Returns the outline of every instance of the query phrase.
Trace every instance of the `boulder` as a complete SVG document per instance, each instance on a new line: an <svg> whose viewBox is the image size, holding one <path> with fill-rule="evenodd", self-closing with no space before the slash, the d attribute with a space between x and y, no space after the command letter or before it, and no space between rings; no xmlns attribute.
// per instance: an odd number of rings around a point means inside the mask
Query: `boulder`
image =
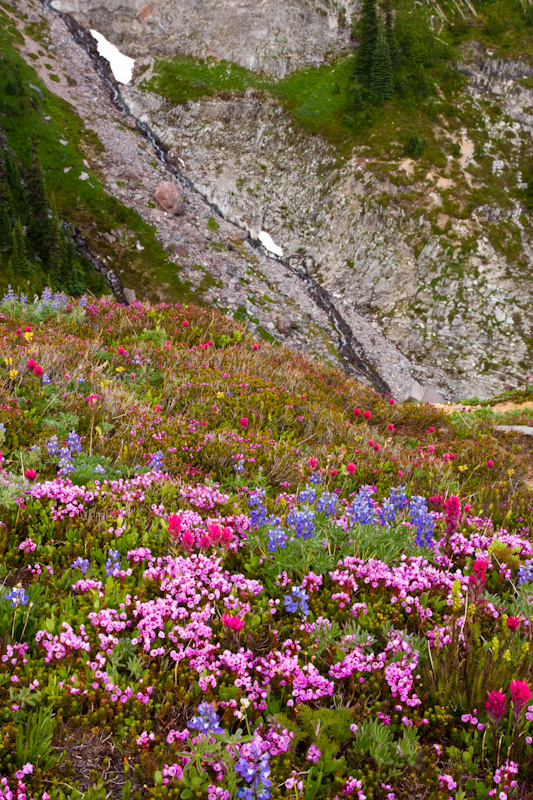
<svg viewBox="0 0 533 800"><path fill-rule="evenodd" d="M183 197L178 187L174 184L168 181L161 181L158 185L153 197L163 210L174 216L182 216L185 212Z"/></svg>
<svg viewBox="0 0 533 800"><path fill-rule="evenodd" d="M416 381L412 381L411 385L405 394L403 398L404 402L422 402L424 396L425 388Z"/></svg>
<svg viewBox="0 0 533 800"><path fill-rule="evenodd" d="M533 436L533 426L517 425L500 425L495 427L495 429L504 432L513 432L529 436Z"/></svg>
<svg viewBox="0 0 533 800"><path fill-rule="evenodd" d="M425 388L422 400L423 402L433 404L445 404L445 399L441 393L433 386L429 386Z"/></svg>
<svg viewBox="0 0 533 800"><path fill-rule="evenodd" d="M275 325L279 333L285 336L289 336L292 331L293 327L293 322L291 318L287 315L277 315L275 322Z"/></svg>
<svg viewBox="0 0 533 800"><path fill-rule="evenodd" d="M136 301L136 293L134 289L126 288L124 288L123 293L124 291L124 296L128 304L130 304Z"/></svg>

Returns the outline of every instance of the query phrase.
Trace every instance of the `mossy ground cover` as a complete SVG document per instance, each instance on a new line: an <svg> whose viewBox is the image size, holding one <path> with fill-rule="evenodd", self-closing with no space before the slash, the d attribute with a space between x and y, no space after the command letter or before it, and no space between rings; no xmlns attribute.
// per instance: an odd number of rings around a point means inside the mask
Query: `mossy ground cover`
<svg viewBox="0 0 533 800"><path fill-rule="evenodd" d="M450 416L429 405L397 404L335 370L246 335L243 326L212 310L191 305L118 306L111 299L71 301L46 296L38 305L9 300L0 304L0 554L0 784L3 795L57 800L253 798L407 798L490 797L515 781L515 797L525 797L533 787L532 702L533 491L525 484L532 457L520 443L496 435L492 415L461 412Z"/></svg>
<svg viewBox="0 0 533 800"><path fill-rule="evenodd" d="M0 9L0 126L6 136L9 148L28 167L31 163L32 141L36 141L49 195L54 201L60 216L81 228L95 253L109 259L108 264L121 274L126 285L153 299L158 297L154 287L166 285L169 299L179 300L192 299L195 295L178 276L179 267L171 261L156 237L154 227L143 221L138 213L104 190L97 171L87 169L83 159L94 160L103 150L103 146L95 133L84 125L82 120L68 103L47 89L34 70L20 54L24 37L11 22L11 16ZM113 246L96 235L113 230L122 232L121 243ZM44 28L26 30L27 36L42 37L46 33ZM80 174L90 172L90 180L80 180ZM143 250L139 251L135 243L142 239ZM63 146L60 140L68 142Z"/></svg>

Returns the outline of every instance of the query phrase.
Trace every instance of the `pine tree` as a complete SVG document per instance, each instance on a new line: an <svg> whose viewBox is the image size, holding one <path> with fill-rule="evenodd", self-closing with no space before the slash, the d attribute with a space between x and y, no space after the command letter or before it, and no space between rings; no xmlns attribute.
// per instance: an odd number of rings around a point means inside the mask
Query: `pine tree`
<svg viewBox="0 0 533 800"><path fill-rule="evenodd" d="M59 219L56 213L53 213L48 242L48 254L46 263L46 267L51 286L56 291L66 288L63 283L63 273L65 266L65 249Z"/></svg>
<svg viewBox="0 0 533 800"><path fill-rule="evenodd" d="M379 31L378 17L376 7L376 0L363 0L361 16L359 30L360 28L359 45L356 62L356 75L363 87L370 87L372 79L372 65L377 43Z"/></svg>
<svg viewBox="0 0 533 800"><path fill-rule="evenodd" d="M12 203L8 185L4 175L2 175L1 167L3 162L0 159L0 252L10 246L12 237L12 224L11 222L13 215Z"/></svg>
<svg viewBox="0 0 533 800"><path fill-rule="evenodd" d="M394 32L391 0L385 0L384 8L385 14L385 32L392 66L393 70L398 69L400 65L400 51Z"/></svg>
<svg viewBox="0 0 533 800"><path fill-rule="evenodd" d="M25 242L24 234L20 220L18 218L15 222L12 233L12 241L10 261L9 263L15 285L18 286L27 293L27 284L32 281L33 273L33 268L28 258Z"/></svg>
<svg viewBox="0 0 533 800"><path fill-rule="evenodd" d="M48 259L48 248L51 231L51 223L49 215L49 206L42 167L38 156L35 138L32 144L32 165L28 175L27 183L28 189L28 199L31 215L28 226L28 238L35 252L45 263Z"/></svg>
<svg viewBox="0 0 533 800"><path fill-rule="evenodd" d="M371 90L372 100L376 105L380 105L384 102L391 99L393 94L392 66L386 36L382 30L379 35L373 60L371 78Z"/></svg>

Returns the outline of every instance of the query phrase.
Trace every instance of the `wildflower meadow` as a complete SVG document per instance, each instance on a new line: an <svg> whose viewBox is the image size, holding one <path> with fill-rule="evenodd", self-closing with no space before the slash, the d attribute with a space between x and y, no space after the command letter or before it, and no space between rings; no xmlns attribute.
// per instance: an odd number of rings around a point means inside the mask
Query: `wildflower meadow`
<svg viewBox="0 0 533 800"><path fill-rule="evenodd" d="M242 327L207 307L135 304L125 309L108 298L74 300L47 290L33 301L9 291L0 304L0 800L190 800L268 800L274 798L349 800L529 798L533 796L533 499L530 443L497 430L491 408L447 414L431 405L400 404L338 371L249 336ZM517 411L526 426L533 410L526 404ZM528 399L528 383L516 398Z"/></svg>

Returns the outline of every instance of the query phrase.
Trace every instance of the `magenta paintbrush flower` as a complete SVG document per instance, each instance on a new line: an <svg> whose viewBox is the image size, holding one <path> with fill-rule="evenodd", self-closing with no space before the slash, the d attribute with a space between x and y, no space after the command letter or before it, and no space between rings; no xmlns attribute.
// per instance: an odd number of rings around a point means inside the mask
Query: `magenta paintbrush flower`
<svg viewBox="0 0 533 800"><path fill-rule="evenodd" d="M496 726L500 723L506 711L506 694L496 690L487 693L486 708L489 716Z"/></svg>
<svg viewBox="0 0 533 800"><path fill-rule="evenodd" d="M224 626L236 632L241 631L244 626L244 620L237 616L231 616L227 614L222 614L222 621Z"/></svg>
<svg viewBox="0 0 533 800"><path fill-rule="evenodd" d="M512 698L515 716L519 716L526 705L532 696L532 694L526 681L513 680L510 685L511 696Z"/></svg>

